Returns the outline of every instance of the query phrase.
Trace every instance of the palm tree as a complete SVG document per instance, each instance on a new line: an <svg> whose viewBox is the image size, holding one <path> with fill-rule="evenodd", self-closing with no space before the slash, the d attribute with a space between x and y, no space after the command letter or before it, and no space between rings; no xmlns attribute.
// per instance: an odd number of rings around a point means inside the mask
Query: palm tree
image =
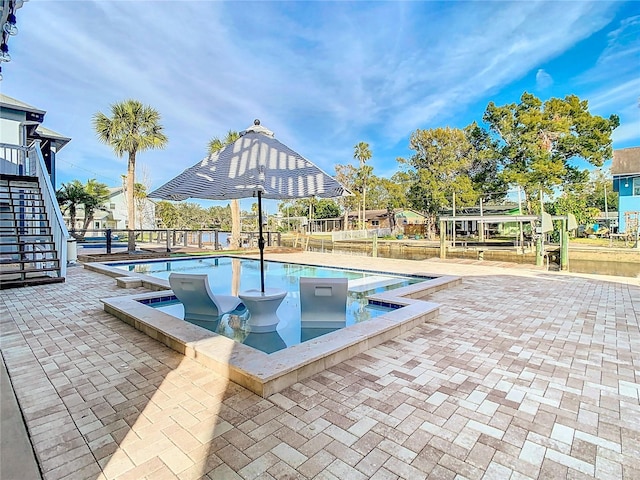
<svg viewBox="0 0 640 480"><path fill-rule="evenodd" d="M132 231L135 227L135 171L136 153L151 149L163 149L169 141L163 131L163 127L160 123L160 114L154 109L135 100L130 99L123 102L111 105L111 118L100 112L94 115L93 122L99 141L111 146L118 157L122 157L124 153L128 153L128 164L126 180L126 189L128 228ZM130 251L136 245L130 241L129 247Z"/></svg>
<svg viewBox="0 0 640 480"><path fill-rule="evenodd" d="M230 202L232 222L231 231L230 246L232 249L236 249L240 247L240 207L239 200L234 199ZM223 140L217 137L211 139L208 144L208 153L211 154L218 152L227 145L234 142L241 137L239 133L240 132L229 130Z"/></svg>
<svg viewBox="0 0 640 480"><path fill-rule="evenodd" d="M70 220L71 233L75 237L82 237L86 232L94 217L96 210L106 210L103 206L104 202L109 198L109 190L106 184L98 182L94 179L90 179L84 186L78 179L66 184L64 182L61 187L56 193L56 197L62 211L69 214ZM84 211L84 216L83 225L80 234L76 232L77 211L80 206Z"/></svg>
<svg viewBox="0 0 640 480"><path fill-rule="evenodd" d="M363 230L366 222L365 214L366 210L366 183L368 176L372 173L372 168L368 167L365 167L365 163L371 158L372 154L369 147L369 144L365 142L360 142L354 146L354 159L359 160L358 176L360 181L363 194L362 211L362 226Z"/></svg>
<svg viewBox="0 0 640 480"><path fill-rule="evenodd" d="M98 210L108 211L103 205L109 198L110 191L106 184L96 181L96 179L89 179L84 187L85 194L82 202L84 210L84 221L82 235L86 232L94 218L95 212Z"/></svg>
<svg viewBox="0 0 640 480"><path fill-rule="evenodd" d="M86 195L85 189L79 180L74 180L69 183L62 183L61 188L56 193L56 199L63 213L68 213L70 218L70 233L75 237L77 211L78 207L84 203Z"/></svg>

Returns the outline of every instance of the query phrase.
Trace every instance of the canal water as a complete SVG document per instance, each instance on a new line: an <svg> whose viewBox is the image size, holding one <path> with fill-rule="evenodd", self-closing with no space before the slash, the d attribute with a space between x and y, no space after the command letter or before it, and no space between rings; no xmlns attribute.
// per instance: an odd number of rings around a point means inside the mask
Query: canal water
<svg viewBox="0 0 640 480"><path fill-rule="evenodd" d="M570 253L569 267L569 271L576 273L583 273L605 275L612 275L636 278L640 278L640 262L620 261L608 261L577 259L572 259ZM414 248L410 249L379 249L378 256L384 258L392 258L414 260L422 260L439 257L439 249L425 249ZM322 251L340 254L345 254L371 256L371 250L353 249L342 249L338 248L328 249L309 246L309 250L314 251ZM516 263L533 263L529 257L510 255L504 255L504 258L484 258L487 260L492 260ZM454 251L447 255L450 258L456 258Z"/></svg>

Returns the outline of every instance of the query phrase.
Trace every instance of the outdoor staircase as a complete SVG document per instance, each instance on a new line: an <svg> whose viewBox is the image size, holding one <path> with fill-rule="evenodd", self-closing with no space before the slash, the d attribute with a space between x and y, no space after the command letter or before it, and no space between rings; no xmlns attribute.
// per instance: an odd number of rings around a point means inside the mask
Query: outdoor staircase
<svg viewBox="0 0 640 480"><path fill-rule="evenodd" d="M52 283L64 282L65 278L62 274L59 255L56 249L40 187L36 177L1 174L0 179L0 289Z"/></svg>

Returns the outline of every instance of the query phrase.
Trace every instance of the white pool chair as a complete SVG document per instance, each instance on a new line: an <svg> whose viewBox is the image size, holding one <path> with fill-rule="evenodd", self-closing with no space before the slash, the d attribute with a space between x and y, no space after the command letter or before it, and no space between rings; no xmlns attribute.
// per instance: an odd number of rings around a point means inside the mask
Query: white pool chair
<svg viewBox="0 0 640 480"><path fill-rule="evenodd" d="M220 316L233 311L240 312L247 309L238 297L229 295L223 295L213 294L210 288L206 274L189 274L171 273L169 277L169 283L175 296L184 306L184 320L214 321L218 320Z"/></svg>
<svg viewBox="0 0 640 480"><path fill-rule="evenodd" d="M346 325L346 309L348 286L348 278L328 278L300 277L299 282L300 296L301 324L303 328L340 328Z"/></svg>

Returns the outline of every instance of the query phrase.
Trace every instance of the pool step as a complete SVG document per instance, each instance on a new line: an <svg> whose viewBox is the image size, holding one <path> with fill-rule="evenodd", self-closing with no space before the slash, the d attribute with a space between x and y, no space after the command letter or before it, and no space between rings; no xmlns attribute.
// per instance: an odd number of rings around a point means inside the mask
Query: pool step
<svg viewBox="0 0 640 480"><path fill-rule="evenodd" d="M349 291L353 292L360 293L380 288L403 283L406 281L402 279L379 276L370 276L365 278L349 280Z"/></svg>

